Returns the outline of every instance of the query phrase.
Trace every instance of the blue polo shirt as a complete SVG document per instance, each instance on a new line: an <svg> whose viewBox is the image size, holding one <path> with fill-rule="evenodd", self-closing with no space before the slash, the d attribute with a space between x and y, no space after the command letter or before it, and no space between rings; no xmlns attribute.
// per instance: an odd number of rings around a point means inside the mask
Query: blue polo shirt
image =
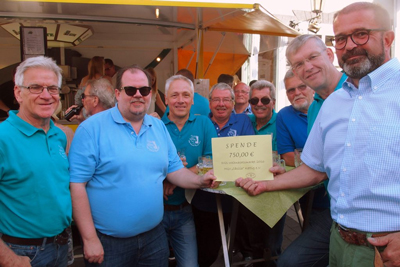
<svg viewBox="0 0 400 267"><path fill-rule="evenodd" d="M323 100L316 92L314 95L314 100L310 106L308 110L308 124L307 131L309 134L315 121L322 106L324 102L324 98ZM338 83L334 91L338 90L338 89L342 88L342 84L344 83L347 78L347 74L343 73L341 78Z"/></svg>
<svg viewBox="0 0 400 267"><path fill-rule="evenodd" d="M190 114L188 119L180 132L175 123L169 120L168 116L163 117L162 121L164 122L173 142L178 150L185 149L186 162L189 164L185 167L190 168L194 166L198 163L198 157L203 156L212 156L212 144L211 139L217 136L212 123L206 116ZM185 190L179 187L175 187L173 195L168 196L168 200L163 202L172 205L181 205L185 200Z"/></svg>
<svg viewBox="0 0 400 267"><path fill-rule="evenodd" d="M254 114L250 114L248 115L252 123L253 128L256 135L265 135L272 134L272 149L273 151L277 151L276 132L276 119L277 115L275 111L273 109L272 111L272 116L271 118L266 125L265 125L258 130L257 129L256 118Z"/></svg>
<svg viewBox="0 0 400 267"><path fill-rule="evenodd" d="M248 115L244 114L238 114L232 113L228 121L221 129L216 122L212 121L213 124L217 133L218 137L227 137L246 135L254 135L254 130ZM209 116L211 120L212 116L214 116L210 113Z"/></svg>
<svg viewBox="0 0 400 267"><path fill-rule="evenodd" d="M190 113L194 115L201 115L208 116L208 115L210 112L209 103L208 99L195 92L194 95L194 103L191 108ZM166 110L162 118L163 119L166 117L169 112L169 105L168 107L167 105Z"/></svg>
<svg viewBox="0 0 400 267"><path fill-rule="evenodd" d="M277 115L276 120L276 125L277 147L278 154L284 154L289 152L293 152L297 148L303 148L307 138L307 126L308 124L307 119L307 115L297 110L291 105L281 109Z"/></svg>
<svg viewBox="0 0 400 267"><path fill-rule="evenodd" d="M69 188L68 160L65 152L66 142L66 135L50 121L50 127L47 133L41 129L33 126L17 116L18 111L10 111L8 119L0 124L0 227L0 232L12 236L22 238L39 238L55 236L63 231L71 223L72 213L71 198Z"/></svg>
<svg viewBox="0 0 400 267"><path fill-rule="evenodd" d="M130 123L124 120L117 106L96 114L81 123L76 132L69 151L71 183L87 183L86 188L95 227L102 233L112 236L122 238L131 237L151 230L161 222L163 217L163 181L168 173L184 168L164 123L160 120L145 114L140 131L137 135Z"/></svg>

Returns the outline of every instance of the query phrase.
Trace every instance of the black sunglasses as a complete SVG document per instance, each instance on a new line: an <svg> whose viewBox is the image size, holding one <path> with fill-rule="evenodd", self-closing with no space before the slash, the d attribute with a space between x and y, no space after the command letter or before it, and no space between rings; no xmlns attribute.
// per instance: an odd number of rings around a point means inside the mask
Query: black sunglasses
<svg viewBox="0 0 400 267"><path fill-rule="evenodd" d="M264 97L260 99L255 97L250 99L249 98L249 103L252 105L257 105L259 102L260 100L262 104L265 105L269 104L271 101L271 99L267 97Z"/></svg>
<svg viewBox="0 0 400 267"><path fill-rule="evenodd" d="M142 96L146 96L150 94L151 90L151 87L146 86L138 88L136 87L130 86L126 86L121 89L121 90L125 90L125 93L129 96L134 96L138 90Z"/></svg>

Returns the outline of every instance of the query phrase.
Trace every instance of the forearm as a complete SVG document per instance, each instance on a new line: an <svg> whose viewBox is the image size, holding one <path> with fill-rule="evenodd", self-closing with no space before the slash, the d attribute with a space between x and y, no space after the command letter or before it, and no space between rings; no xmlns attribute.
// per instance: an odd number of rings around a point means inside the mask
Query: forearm
<svg viewBox="0 0 400 267"><path fill-rule="evenodd" d="M289 189L302 188L315 185L321 182L327 178L326 173L319 172L311 168L304 164L303 164L298 167L290 171L280 175L276 176L273 181L269 181L267 187L267 191L273 191Z"/></svg>
<svg viewBox="0 0 400 267"><path fill-rule="evenodd" d="M86 189L86 183L70 183L70 188L72 201L73 213L73 217L81 234L82 238L84 242L90 240L96 239L97 237L96 231L94 225L87 194Z"/></svg>
<svg viewBox="0 0 400 267"><path fill-rule="evenodd" d="M24 256L19 256L14 253L1 239L0 242L0 267L11 267L15 266L22 267L26 267L31 266L29 262L30 262L29 258L28 258Z"/></svg>
<svg viewBox="0 0 400 267"><path fill-rule="evenodd" d="M179 170L171 173L167 175L167 179L173 184L183 188L190 189L194 189L198 188L203 187L202 182L202 177L194 173L188 169L187 168L183 168Z"/></svg>

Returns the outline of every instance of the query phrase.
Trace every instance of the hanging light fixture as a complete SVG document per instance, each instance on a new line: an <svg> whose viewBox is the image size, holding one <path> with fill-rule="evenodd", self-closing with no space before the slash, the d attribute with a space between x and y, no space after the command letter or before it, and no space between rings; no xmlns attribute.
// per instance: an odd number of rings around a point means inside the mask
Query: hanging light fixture
<svg viewBox="0 0 400 267"><path fill-rule="evenodd" d="M317 14L323 13L322 12L324 2L324 0L311 0L311 11Z"/></svg>
<svg viewBox="0 0 400 267"><path fill-rule="evenodd" d="M11 23L3 24L0 26L20 41L20 26L24 26L47 27L47 47L65 47L76 46L78 45L93 35L93 29L89 26L79 25L75 25L59 23L35 23L35 25L31 25L31 23L27 22L15 22Z"/></svg>

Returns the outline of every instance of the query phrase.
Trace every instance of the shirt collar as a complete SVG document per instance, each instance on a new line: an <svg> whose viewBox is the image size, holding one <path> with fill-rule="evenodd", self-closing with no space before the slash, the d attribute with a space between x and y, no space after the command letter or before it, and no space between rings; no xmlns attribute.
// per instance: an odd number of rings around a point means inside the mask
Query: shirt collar
<svg viewBox="0 0 400 267"><path fill-rule="evenodd" d="M116 103L115 107L111 108L110 110L113 119L116 123L121 124L129 124L130 126L130 123L126 121L125 120L122 115L118 108L118 103ZM145 114L142 124L149 127L152 126L152 123L149 115L147 114Z"/></svg>
<svg viewBox="0 0 400 267"><path fill-rule="evenodd" d="M36 132L40 131L44 132L44 130L40 128L37 128L25 121L19 117L17 115L19 111L14 110L10 110L9 113L9 118L6 120L20 131L27 136L31 136L35 134ZM54 129L54 124L52 120L50 118L50 125L49 129L47 133L48 136L55 134Z"/></svg>

